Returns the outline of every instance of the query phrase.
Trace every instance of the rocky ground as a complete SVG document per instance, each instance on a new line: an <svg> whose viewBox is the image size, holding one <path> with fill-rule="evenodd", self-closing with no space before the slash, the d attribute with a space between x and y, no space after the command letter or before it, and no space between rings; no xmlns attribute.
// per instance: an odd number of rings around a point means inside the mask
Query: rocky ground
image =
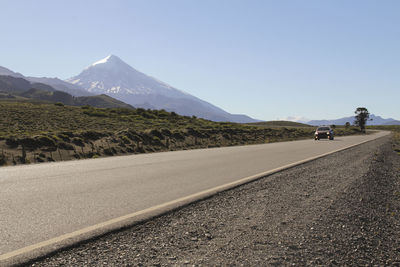
<svg viewBox="0 0 400 267"><path fill-rule="evenodd" d="M116 233L109 234L100 238L57 253L48 258L29 263L29 266L182 266L224 266L228 265L249 266L274 266L289 265L354 266L367 265L371 266L400 265L400 156L394 152L390 139L386 137L345 151L340 152L264 178L252 183L228 191L147 222Z"/></svg>

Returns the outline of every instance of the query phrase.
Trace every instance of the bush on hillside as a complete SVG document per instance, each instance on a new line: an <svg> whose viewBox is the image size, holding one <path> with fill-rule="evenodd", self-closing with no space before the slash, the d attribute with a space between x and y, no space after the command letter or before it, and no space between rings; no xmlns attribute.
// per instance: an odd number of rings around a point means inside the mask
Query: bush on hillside
<svg viewBox="0 0 400 267"><path fill-rule="evenodd" d="M48 136L38 136L37 139L38 143L39 141L40 147L44 146L51 147L55 147L56 145L56 144L55 140Z"/></svg>
<svg viewBox="0 0 400 267"><path fill-rule="evenodd" d="M18 147L19 143L18 142L15 138L11 137L9 138L7 138L6 141L6 145L10 147L10 148L14 148Z"/></svg>

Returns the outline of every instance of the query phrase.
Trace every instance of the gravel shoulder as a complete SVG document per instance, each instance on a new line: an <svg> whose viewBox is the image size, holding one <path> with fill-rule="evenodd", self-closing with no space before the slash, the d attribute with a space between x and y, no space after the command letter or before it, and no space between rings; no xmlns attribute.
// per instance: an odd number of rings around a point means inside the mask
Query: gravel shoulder
<svg viewBox="0 0 400 267"><path fill-rule="evenodd" d="M389 137L385 137L293 168L225 192L144 223L119 232L109 234L97 239L57 253L48 258L29 263L29 266L179 266L185 265L196 266L219 266L232 265L255 266L308 265L336 266L351 265L400 265L400 158L394 151Z"/></svg>

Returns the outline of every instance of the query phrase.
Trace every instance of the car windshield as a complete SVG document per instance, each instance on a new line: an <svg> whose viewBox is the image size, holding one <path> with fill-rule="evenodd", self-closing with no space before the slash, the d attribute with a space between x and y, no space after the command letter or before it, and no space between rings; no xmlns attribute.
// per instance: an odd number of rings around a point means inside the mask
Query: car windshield
<svg viewBox="0 0 400 267"><path fill-rule="evenodd" d="M329 127L320 127L316 130L319 131L329 131Z"/></svg>

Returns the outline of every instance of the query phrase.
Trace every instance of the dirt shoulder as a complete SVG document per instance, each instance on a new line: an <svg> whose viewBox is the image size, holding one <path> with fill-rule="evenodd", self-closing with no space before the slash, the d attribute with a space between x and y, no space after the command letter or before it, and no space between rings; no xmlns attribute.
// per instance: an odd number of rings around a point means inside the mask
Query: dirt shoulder
<svg viewBox="0 0 400 267"><path fill-rule="evenodd" d="M229 265L257 266L304 265L393 265L400 264L400 158L394 151L388 136L267 177L257 181L217 195L155 219L120 232L110 234L98 239L58 253L49 258L33 263L37 266L153 266L188 265L192 266Z"/></svg>

